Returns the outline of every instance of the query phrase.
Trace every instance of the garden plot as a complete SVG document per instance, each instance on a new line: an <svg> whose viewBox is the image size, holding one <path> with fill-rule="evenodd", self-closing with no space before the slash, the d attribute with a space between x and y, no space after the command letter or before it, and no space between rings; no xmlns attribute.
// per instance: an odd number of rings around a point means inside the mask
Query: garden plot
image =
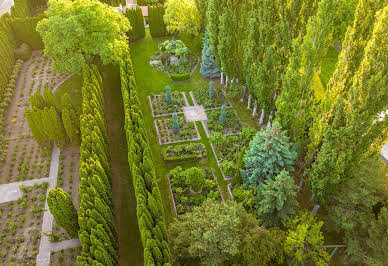
<svg viewBox="0 0 388 266"><path fill-rule="evenodd" d="M0 157L0 183L6 183L24 180L46 177L48 176L48 168L50 164L51 154L51 146L43 150L32 137L25 115L26 108L31 108L29 97L36 92L42 92L44 87L52 88L69 74L58 74L51 69L51 61L48 57L41 56L39 52L34 52L29 60L24 62L19 75L16 81L14 93L5 115L5 119L3 131L4 135L4 149Z"/></svg>
<svg viewBox="0 0 388 266"><path fill-rule="evenodd" d="M57 186L60 187L72 197L73 202L74 206L78 209L79 205L78 190L80 181L78 172L79 168L79 146L74 146L70 147L68 146L61 150L58 173L57 180ZM53 225L52 236L53 240L58 241L67 240L71 239L67 234L65 230L58 225L54 219Z"/></svg>
<svg viewBox="0 0 388 266"><path fill-rule="evenodd" d="M208 119L207 121L203 121L203 124L206 131L207 136L210 137L214 132L218 132L224 135L235 135L240 133L243 127L241 122L235 110L231 109L225 109L225 120L221 125L220 121L221 111L219 108L214 110L210 110L206 112Z"/></svg>
<svg viewBox="0 0 388 266"><path fill-rule="evenodd" d="M173 113L181 113L183 112L182 107L187 106L188 106L187 100L186 100L184 92L175 92L175 91L171 93L171 102L169 105L166 101L166 97L163 93L163 95L154 95L148 96L153 117L156 117L170 115Z"/></svg>
<svg viewBox="0 0 388 266"><path fill-rule="evenodd" d="M23 192L23 196L17 200L0 204L0 265L34 265L36 261L36 257L38 253L41 235L41 231L46 194L48 183L44 183L39 185L37 184L31 187L20 187Z"/></svg>
<svg viewBox="0 0 388 266"><path fill-rule="evenodd" d="M176 214L177 215L183 214L191 210L196 206L200 206L207 198L224 201L214 174L213 169L204 168L204 169L195 167L184 170L179 166L170 171L168 178L170 190Z"/></svg>
<svg viewBox="0 0 388 266"><path fill-rule="evenodd" d="M50 261L51 261L50 265L57 266L61 266L78 265L77 262L77 256L81 254L81 247L77 247L73 248L67 248L69 249L53 252L51 253L51 257Z"/></svg>
<svg viewBox="0 0 388 266"><path fill-rule="evenodd" d="M180 142L197 140L201 139L196 125L194 122L187 122L185 118L180 116L179 118L178 116L179 131L174 133L173 126L173 119L167 118L168 119L156 120L154 121L159 141L159 144L164 144Z"/></svg>
<svg viewBox="0 0 388 266"><path fill-rule="evenodd" d="M191 161L196 160L207 157L207 150L205 145L201 143L190 143L188 144L184 144L164 147L162 150L163 158L165 162L169 162L171 163L176 162Z"/></svg>
<svg viewBox="0 0 388 266"><path fill-rule="evenodd" d="M194 105L203 105L206 110L216 109L221 108L221 106L229 107L233 106L231 104L225 95L224 91L222 89L218 89L214 88L214 94L212 98L209 97L209 88L205 87L201 87L203 88L198 88L192 91L190 91L190 95L194 103Z"/></svg>

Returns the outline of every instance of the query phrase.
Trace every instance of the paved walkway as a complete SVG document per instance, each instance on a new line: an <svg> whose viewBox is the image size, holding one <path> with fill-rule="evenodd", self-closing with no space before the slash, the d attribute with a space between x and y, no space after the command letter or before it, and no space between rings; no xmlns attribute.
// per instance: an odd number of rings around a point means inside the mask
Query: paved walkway
<svg viewBox="0 0 388 266"><path fill-rule="evenodd" d="M18 199L23 196L23 191L21 191L19 187L22 185L25 186L32 186L35 184L41 184L45 182L49 182L49 178L42 178L38 179L34 179L30 180L11 183L5 184L1 184L0 187L0 203L6 203L4 202L14 201Z"/></svg>
<svg viewBox="0 0 388 266"><path fill-rule="evenodd" d="M10 10L13 5L14 5L14 1L12 0L0 0L0 16L1 16L6 13L8 12L10 15Z"/></svg>

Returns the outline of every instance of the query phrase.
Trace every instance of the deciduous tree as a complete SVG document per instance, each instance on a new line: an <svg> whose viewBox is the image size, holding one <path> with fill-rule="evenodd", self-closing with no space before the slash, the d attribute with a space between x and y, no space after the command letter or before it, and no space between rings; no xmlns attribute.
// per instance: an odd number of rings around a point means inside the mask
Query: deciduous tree
<svg viewBox="0 0 388 266"><path fill-rule="evenodd" d="M167 0L164 6L165 8L165 13L163 17L165 23L167 27L167 30L171 33L182 33L184 32L196 36L202 31L202 16L196 4L195 0Z"/></svg>

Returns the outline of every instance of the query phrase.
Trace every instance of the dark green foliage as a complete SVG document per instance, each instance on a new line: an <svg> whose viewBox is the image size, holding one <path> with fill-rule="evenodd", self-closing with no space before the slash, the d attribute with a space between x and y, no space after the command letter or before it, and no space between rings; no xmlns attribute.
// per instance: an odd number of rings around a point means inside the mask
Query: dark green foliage
<svg viewBox="0 0 388 266"><path fill-rule="evenodd" d="M125 117L125 129L127 138L128 150L128 160L132 175L137 205L136 209L140 233L144 250L144 265L169 265L171 260L167 243L168 242L166 232L165 220L163 207L158 185L155 178L155 171L151 155L151 151L149 146L139 100L137 95L135 79L131 60L129 56L123 60L120 66L121 86ZM158 233L160 229L162 234Z"/></svg>
<svg viewBox="0 0 388 266"><path fill-rule="evenodd" d="M79 174L80 180L79 194L80 202L80 207L78 215L78 221L80 228L79 233L79 237L82 247L82 253L77 259L79 265L118 265L118 255L117 230L114 222L113 207L111 191L111 173L108 142L107 139L107 128L105 122L105 115L103 95L101 87L102 79L96 66L90 67L86 65L83 71L82 104L82 114L80 120L81 133L80 162Z"/></svg>
<svg viewBox="0 0 388 266"><path fill-rule="evenodd" d="M171 104L172 101L171 96L171 90L169 86L166 86L165 88L166 90L165 99L168 104Z"/></svg>
<svg viewBox="0 0 388 266"><path fill-rule="evenodd" d="M223 104L221 108L221 113L219 118L219 122L222 126L225 122L226 118L226 108Z"/></svg>
<svg viewBox="0 0 388 266"><path fill-rule="evenodd" d="M209 98L212 99L214 95L214 82L212 81L210 81L209 86Z"/></svg>
<svg viewBox="0 0 388 266"><path fill-rule="evenodd" d="M296 199L296 192L298 188L293 179L287 171L284 170L273 178L266 179L263 183L260 184L257 190L258 216L264 223L267 226L280 226L294 215L295 215L299 205Z"/></svg>
<svg viewBox="0 0 388 266"><path fill-rule="evenodd" d="M207 151L205 145L202 143L190 143L188 144L184 144L164 147L162 152L163 154L163 160L167 162L175 162L190 161L198 159L200 159L207 156Z"/></svg>
<svg viewBox="0 0 388 266"><path fill-rule="evenodd" d="M12 28L8 19L10 15L6 14L0 18L0 53L1 57L0 64L0 92L4 90L7 84L10 77L15 60L14 57L14 50L16 44L13 35Z"/></svg>
<svg viewBox="0 0 388 266"><path fill-rule="evenodd" d="M186 72L182 74L171 74L170 76L172 80L180 81L187 80L190 78L190 73Z"/></svg>
<svg viewBox="0 0 388 266"><path fill-rule="evenodd" d="M148 6L148 9L150 33L152 37L158 37L167 35L166 25L165 24L163 18L163 16L165 12L164 7L161 5L158 5L154 6Z"/></svg>
<svg viewBox="0 0 388 266"><path fill-rule="evenodd" d="M200 73L206 78L215 78L220 76L220 71L215 61L215 58L211 50L210 46L208 42L208 33L206 30L203 40L202 59L200 69Z"/></svg>
<svg viewBox="0 0 388 266"><path fill-rule="evenodd" d="M71 197L64 191L60 188L55 188L50 190L47 199L47 203L49 207L50 211L53 215L57 223L63 228L64 228L70 237L73 238L77 237L79 228L77 211L74 206Z"/></svg>
<svg viewBox="0 0 388 266"><path fill-rule="evenodd" d="M239 154L239 156L237 160L237 166L235 170L235 173L232 180L232 184L235 185L239 185L243 183L241 172L241 169L244 169L244 159L246 148L242 148L242 149Z"/></svg>
<svg viewBox="0 0 388 266"><path fill-rule="evenodd" d="M174 113L172 116L172 128L175 133L178 133L180 129L179 122L178 123L178 118L177 114Z"/></svg>
<svg viewBox="0 0 388 266"><path fill-rule="evenodd" d="M252 187L259 184L269 178L273 178L283 170L292 171L294 161L296 158L296 152L291 149L291 145L288 140L289 139L276 121L270 128L269 126L263 131L259 131L250 143L249 148L246 152L244 158L245 169L241 169L243 180L245 187Z"/></svg>
<svg viewBox="0 0 388 266"><path fill-rule="evenodd" d="M127 8L125 14L125 15L129 20L132 28L128 33L129 41L132 42L144 38L145 36L144 17L143 19L142 11L140 7L136 7L136 9L131 9Z"/></svg>
<svg viewBox="0 0 388 266"><path fill-rule="evenodd" d="M43 19L45 15L39 15L41 16L22 18L14 18L10 19L10 21L14 35L16 41L22 43L26 43L30 45L33 50L43 49L44 47L40 34L36 31L36 27L37 23Z"/></svg>

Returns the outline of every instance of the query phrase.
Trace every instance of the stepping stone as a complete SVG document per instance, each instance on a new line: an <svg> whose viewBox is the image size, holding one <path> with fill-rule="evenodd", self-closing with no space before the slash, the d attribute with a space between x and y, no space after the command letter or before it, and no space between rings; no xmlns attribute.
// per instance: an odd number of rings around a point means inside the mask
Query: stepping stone
<svg viewBox="0 0 388 266"><path fill-rule="evenodd" d="M189 122L202 121L206 121L208 120L203 106L201 105L195 105L197 106L193 106L183 107L182 109L187 121Z"/></svg>

